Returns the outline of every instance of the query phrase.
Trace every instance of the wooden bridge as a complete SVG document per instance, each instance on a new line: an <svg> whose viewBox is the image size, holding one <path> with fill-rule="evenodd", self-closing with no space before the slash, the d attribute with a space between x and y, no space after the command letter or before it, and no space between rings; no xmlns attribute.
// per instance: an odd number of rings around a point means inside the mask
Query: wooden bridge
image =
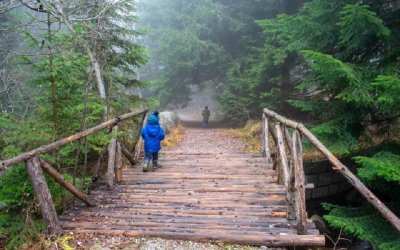
<svg viewBox="0 0 400 250"><path fill-rule="evenodd" d="M301 135L306 137L330 160L334 169L340 173L393 225L400 231L400 220L353 174L332 154L301 124L293 122L265 108L263 116L263 152L259 154L248 154L185 152L169 152L162 156L165 167L153 172L143 173L140 168L131 167L122 170L123 155L132 164L137 162L141 146L139 141L134 152L129 152L118 137L114 137L104 152L108 152L107 167L107 185L94 191L88 196L79 191L76 187L66 182L59 173L38 156L106 128L118 130L121 123L138 115L142 115L142 124L146 119L146 110L126 114L92 128L0 163L0 170L5 170L12 165L22 161L26 163L42 213L50 234L59 234L63 232L97 233L114 235L158 237L202 241L212 241L271 246L322 246L325 242L324 236L319 234L314 225L307 217L304 190L313 186L305 182L302 160L302 148ZM58 218L42 170L46 172L83 202L80 206L72 208ZM292 135L288 128L294 129ZM101 156L99 162L106 157Z"/></svg>

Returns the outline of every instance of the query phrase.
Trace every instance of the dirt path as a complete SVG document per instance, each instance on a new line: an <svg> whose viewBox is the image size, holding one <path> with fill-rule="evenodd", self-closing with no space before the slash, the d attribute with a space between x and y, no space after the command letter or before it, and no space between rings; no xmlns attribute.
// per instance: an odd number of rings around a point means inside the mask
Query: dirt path
<svg viewBox="0 0 400 250"><path fill-rule="evenodd" d="M242 141L236 138L231 137L228 129L215 128L210 129L196 128L185 128L185 132L183 140L175 147L171 149L163 150L167 152L171 151L190 152L217 153L242 153L246 151L247 145Z"/></svg>

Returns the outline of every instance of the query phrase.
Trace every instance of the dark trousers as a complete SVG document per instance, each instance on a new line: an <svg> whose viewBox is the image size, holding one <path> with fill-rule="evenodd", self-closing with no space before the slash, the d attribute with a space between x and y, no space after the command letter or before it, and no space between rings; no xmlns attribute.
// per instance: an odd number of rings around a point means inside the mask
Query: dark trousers
<svg viewBox="0 0 400 250"><path fill-rule="evenodd" d="M147 152L145 152L145 161L150 161L152 158L153 162L158 161L158 152L153 153Z"/></svg>

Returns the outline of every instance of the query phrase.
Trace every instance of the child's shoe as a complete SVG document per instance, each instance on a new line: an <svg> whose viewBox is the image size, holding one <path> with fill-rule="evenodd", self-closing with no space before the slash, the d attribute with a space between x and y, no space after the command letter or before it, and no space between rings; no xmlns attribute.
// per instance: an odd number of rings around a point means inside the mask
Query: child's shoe
<svg viewBox="0 0 400 250"><path fill-rule="evenodd" d="M161 168L163 166L159 164L158 165L158 161L153 161L152 168L153 166L153 169Z"/></svg>
<svg viewBox="0 0 400 250"><path fill-rule="evenodd" d="M149 161L150 160L145 160L143 166L143 172L147 172L148 171Z"/></svg>

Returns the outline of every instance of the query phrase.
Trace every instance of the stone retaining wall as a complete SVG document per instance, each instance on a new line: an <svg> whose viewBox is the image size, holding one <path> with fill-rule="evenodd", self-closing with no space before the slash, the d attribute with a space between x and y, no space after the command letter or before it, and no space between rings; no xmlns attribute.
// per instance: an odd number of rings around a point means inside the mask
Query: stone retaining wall
<svg viewBox="0 0 400 250"><path fill-rule="evenodd" d="M341 175L333 171L329 162L324 160L325 161L314 162L308 163L304 163L305 167L304 167L307 183L314 183L314 189L306 189L306 199L316 199L338 195L343 193L353 188Z"/></svg>

